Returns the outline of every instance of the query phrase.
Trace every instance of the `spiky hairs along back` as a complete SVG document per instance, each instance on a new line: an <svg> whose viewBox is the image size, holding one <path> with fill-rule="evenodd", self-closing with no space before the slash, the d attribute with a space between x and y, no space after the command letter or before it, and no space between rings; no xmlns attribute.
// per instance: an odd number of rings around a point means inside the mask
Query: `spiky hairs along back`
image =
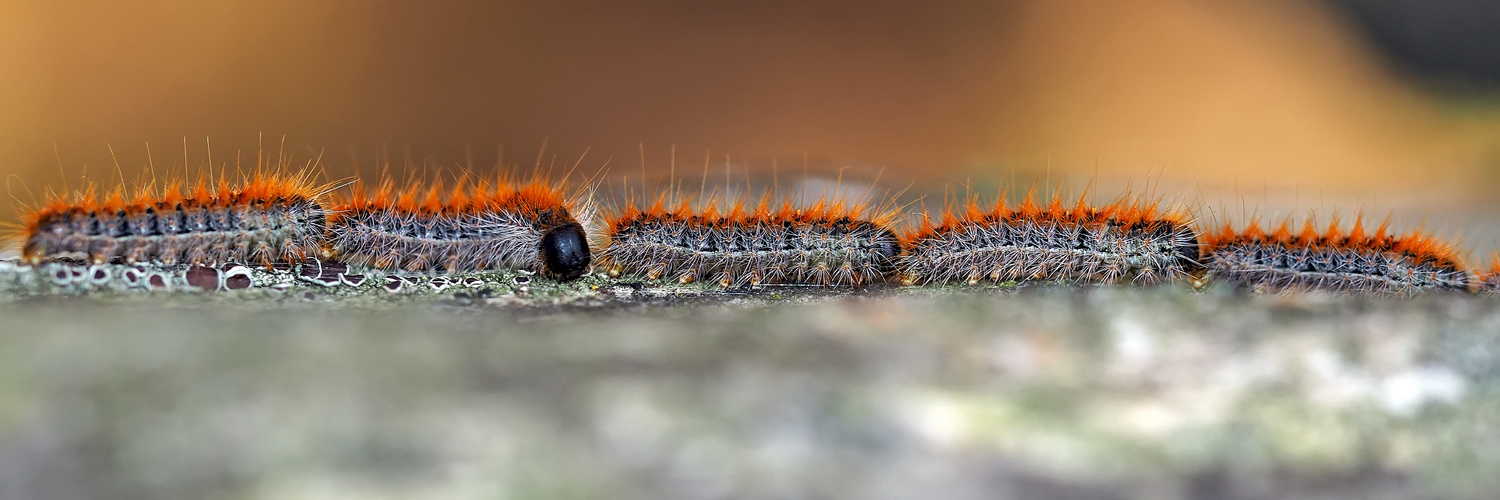
<svg viewBox="0 0 1500 500"><path fill-rule="evenodd" d="M129 201L118 189L100 203L92 187L70 198L59 198L24 217L23 259L33 263L54 257L83 256L93 262L152 262L169 266L178 264L265 263L302 260L317 255L326 232L326 209L318 200L327 189L313 184L307 174L257 174L236 188L224 180L211 184L203 179L189 193L182 193L180 182L159 191L141 187Z"/></svg>
<svg viewBox="0 0 1500 500"><path fill-rule="evenodd" d="M1186 214L1157 212L1154 206L1119 201L1097 209L1081 200L1070 209L1056 199L1043 206L1030 197L1013 208L1000 201L987 211L971 200L960 212L946 210L937 226L926 219L906 237L907 254L900 259L902 284L960 282L972 285L986 279L994 281L1059 279L1093 283L1116 283L1124 279L1145 284L1186 278L1199 267L1199 243Z"/></svg>
<svg viewBox="0 0 1500 500"><path fill-rule="evenodd" d="M1373 233L1367 233L1360 220L1345 234L1336 219L1321 233L1310 219L1305 221L1301 230L1293 234L1289 220L1268 234L1254 222L1240 232L1227 225L1220 231L1205 238L1207 264L1215 280L1226 280L1264 293L1300 290L1405 295L1432 290L1468 291L1471 279L1451 245L1421 233L1395 236L1388 234L1384 223Z"/></svg>
<svg viewBox="0 0 1500 500"><path fill-rule="evenodd" d="M766 197L754 208L738 202L726 212L719 212L716 201L708 201L700 211L694 211L687 200L669 208L663 196L643 210L630 203L607 222L602 261L612 276L631 274L653 279L666 278L684 283L709 279L725 287L753 284L860 285L883 279L894 270L896 259L901 254L900 239L889 225L894 213L865 217L866 208L837 202L819 201L806 208L797 208L790 198L775 205Z"/></svg>
<svg viewBox="0 0 1500 500"><path fill-rule="evenodd" d="M1496 256L1491 258L1491 263L1488 269L1477 274L1475 278L1477 292L1496 294L1494 293L1500 293L1500 256Z"/></svg>
<svg viewBox="0 0 1500 500"><path fill-rule="evenodd" d="M372 193L357 185L351 196L335 205L335 214L330 221L330 251L344 261L385 270L463 272L508 268L534 271L556 279L572 279L588 271L591 259L586 234L559 188L540 179L518 186L503 178L494 182L472 183L464 180L448 191L437 183L427 186L415 182L398 192L388 178Z"/></svg>
<svg viewBox="0 0 1500 500"><path fill-rule="evenodd" d="M1492 270L1480 279L1479 291L1487 293L1500 293L1500 274Z"/></svg>

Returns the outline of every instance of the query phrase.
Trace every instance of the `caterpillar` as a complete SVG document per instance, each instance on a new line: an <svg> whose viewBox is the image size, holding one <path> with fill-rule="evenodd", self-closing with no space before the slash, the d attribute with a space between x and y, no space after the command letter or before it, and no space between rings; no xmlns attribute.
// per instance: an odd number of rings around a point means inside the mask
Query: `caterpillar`
<svg viewBox="0 0 1500 500"><path fill-rule="evenodd" d="M326 233L328 211L319 200L330 188L314 185L308 172L293 174L256 174L237 188L222 179L213 184L202 178L192 190L184 194L181 183L170 183L162 191L143 186L127 201L121 188L99 202L94 186L70 198L60 196L23 217L22 260L32 264L50 259L68 257L83 258L98 265L107 262L209 265L224 263L264 263L298 261L317 255Z"/></svg>
<svg viewBox="0 0 1500 500"><path fill-rule="evenodd" d="M1492 258L1491 264L1487 270L1476 275L1476 283L1478 291L1488 293L1500 293L1500 256Z"/></svg>
<svg viewBox="0 0 1500 500"><path fill-rule="evenodd" d="M1044 206L1029 196L1014 208L1000 201L988 210L981 208L977 200L971 199L961 211L946 209L937 225L924 215L919 225L904 238L907 254L900 258L900 274L903 285L956 282L974 285L984 280L994 281L1059 279L1093 283L1116 283L1124 280L1148 284L1186 278L1200 268L1199 240L1185 212L1158 213L1155 205L1128 203L1123 199L1097 209L1081 199L1071 209L1055 198Z"/></svg>
<svg viewBox="0 0 1500 500"><path fill-rule="evenodd" d="M801 209L789 198L773 204L767 195L754 208L738 202L722 213L714 199L695 212L688 200L669 207L664 196L659 196L653 204L641 210L631 202L606 222L601 260L609 276L639 275L649 279L669 278L684 284L702 280L716 281L722 287L769 284L799 284L833 286L858 286L884 279L894 271L896 261L902 251L901 240L889 225L895 217L894 210L868 216L869 207L822 200Z"/></svg>
<svg viewBox="0 0 1500 500"><path fill-rule="evenodd" d="M587 221L592 211L586 203L568 203L560 189L538 179L518 186L501 177L493 182L472 183L464 179L447 191L439 182L428 186L414 182L399 193L388 178L372 193L357 183L351 195L335 203L330 222L329 253L346 262L384 270L419 272L441 271L449 274L505 268L528 270L560 280L576 278L586 273L592 263L586 232L576 215Z"/></svg>
<svg viewBox="0 0 1500 500"><path fill-rule="evenodd" d="M1311 219L1305 221L1300 231L1293 233L1290 221L1285 221L1275 230L1267 233L1254 222L1239 232L1227 225L1218 232L1205 237L1207 267L1215 279L1223 279L1261 292L1308 291L1356 292L1394 295L1407 295L1430 290L1468 291L1471 279L1452 246L1420 232L1399 236L1388 234L1388 224L1383 224L1368 234L1359 218L1347 233L1341 232L1337 218L1321 233Z"/></svg>

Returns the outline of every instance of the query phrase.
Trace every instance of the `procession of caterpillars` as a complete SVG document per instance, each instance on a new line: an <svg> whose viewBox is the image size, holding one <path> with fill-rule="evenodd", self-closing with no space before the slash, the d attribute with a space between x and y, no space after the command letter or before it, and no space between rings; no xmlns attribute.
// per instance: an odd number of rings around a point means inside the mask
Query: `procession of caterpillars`
<svg viewBox="0 0 1500 500"><path fill-rule="evenodd" d="M1371 232L1360 219L1346 230L1336 220L1320 231L1310 220L1295 228L1290 220L1269 231L1254 222L1243 228L1202 229L1186 209L1161 210L1158 203L1122 198L1106 204L1038 200L1030 195L1012 206L1000 200L986 207L973 199L899 228L900 209L891 202L859 203L828 195L810 200L766 195L753 202L709 197L695 201L661 192L639 206L633 198L599 216L589 195L568 197L563 183L550 183L539 175L521 183L503 175L479 181L464 177L446 188L441 181L339 185L317 183L305 172L254 173L236 182L204 179L99 195L95 187L55 197L24 215L20 237L22 262L33 264L56 260L172 266L239 264L267 266L324 260L391 273L462 274L498 269L519 269L564 282L595 271L613 278L713 283L723 287L786 285L859 287L883 283L906 285L1041 282L1136 285L1225 283L1262 293L1318 291L1408 296L1430 291L1500 291L1500 261L1483 273L1468 270L1452 245L1420 232L1393 234L1384 223Z"/></svg>

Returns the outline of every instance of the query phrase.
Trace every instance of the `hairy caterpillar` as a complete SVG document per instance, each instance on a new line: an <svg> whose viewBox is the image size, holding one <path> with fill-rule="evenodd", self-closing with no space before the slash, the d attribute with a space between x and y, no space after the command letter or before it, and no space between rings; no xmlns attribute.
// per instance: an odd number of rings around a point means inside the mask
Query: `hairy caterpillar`
<svg viewBox="0 0 1500 500"><path fill-rule="evenodd" d="M1359 219L1347 233L1341 232L1337 218L1321 233L1311 220L1305 221L1301 230L1293 233L1288 220L1269 234L1253 222L1243 230L1237 231L1227 225L1220 231L1205 238L1207 264L1214 277L1266 292L1309 290L1405 295L1431 290L1468 291L1471 280L1452 246L1422 233L1394 236L1387 233L1387 224L1382 224L1372 233L1367 233Z"/></svg>
<svg viewBox="0 0 1500 500"><path fill-rule="evenodd" d="M1481 272L1476 276L1477 288L1479 292L1494 293L1500 293L1500 257L1494 257L1487 271Z"/></svg>
<svg viewBox="0 0 1500 500"><path fill-rule="evenodd" d="M687 200L669 208L665 196L659 196L653 204L643 210L630 203L606 224L601 260L611 277L632 274L652 279L667 278L683 283L709 279L724 287L765 284L860 285L880 280L892 273L901 250L900 239L890 226L894 211L866 217L867 206L821 201L800 209L789 198L775 205L765 196L754 208L738 202L722 213L716 201L707 202L701 210L694 211Z"/></svg>
<svg viewBox="0 0 1500 500"><path fill-rule="evenodd" d="M306 172L295 174L257 174L238 187L223 180L213 184L203 179L185 195L177 182L159 191L146 187L140 188L128 201L120 188L99 202L92 187L70 199L61 196L24 217L22 259L32 264L56 257L80 257L97 264L107 262L208 265L233 262L270 264L277 261L298 261L317 255L326 232L328 212L319 200L329 187L314 185Z"/></svg>
<svg viewBox="0 0 1500 500"><path fill-rule="evenodd" d="M589 216L588 204L577 205L567 202L559 189L539 179L517 186L502 178L494 182L471 183L465 179L447 191L438 182L428 186L415 183L398 192L388 178L372 193L357 184L351 196L336 203L330 222L329 252L344 261L380 269L417 272L438 271L456 273L503 268L530 270L558 279L573 279L587 272L591 261L586 231L574 214Z"/></svg>
<svg viewBox="0 0 1500 500"><path fill-rule="evenodd" d="M1087 205L1082 198L1071 209L1056 199L1044 206L1029 196L1015 208L999 202L986 211L973 199L960 211L946 210L936 226L925 216L919 226L905 237L907 252L900 260L902 284L961 282L973 285L985 279L993 281L1060 279L1096 283L1114 283L1124 280L1147 284L1186 278L1200 267L1198 238L1186 213L1158 213L1155 206L1127 203L1123 200L1098 208Z"/></svg>

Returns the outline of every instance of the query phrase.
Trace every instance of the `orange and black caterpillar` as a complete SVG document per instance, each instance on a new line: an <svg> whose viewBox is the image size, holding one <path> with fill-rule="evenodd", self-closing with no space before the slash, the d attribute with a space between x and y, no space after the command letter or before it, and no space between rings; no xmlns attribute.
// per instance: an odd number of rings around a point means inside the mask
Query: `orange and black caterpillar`
<svg viewBox="0 0 1500 500"><path fill-rule="evenodd" d="M1492 262L1487 270L1478 272L1475 278L1477 291L1483 293L1500 293L1500 256L1492 257Z"/></svg>
<svg viewBox="0 0 1500 500"><path fill-rule="evenodd" d="M329 189L314 184L306 172L299 174L257 174L237 187L222 179L215 184L201 179L192 190L184 194L180 183L174 183L159 191L144 186L128 200L119 188L102 201L98 201L93 187L70 198L59 197L24 217L22 258L31 263L59 257L79 257L95 263L118 262L149 262L169 266L178 264L211 265L223 263L261 263L269 266L273 262L298 261L317 256L326 233L328 211L318 199Z"/></svg>
<svg viewBox="0 0 1500 500"><path fill-rule="evenodd" d="M1347 233L1342 231L1336 218L1325 231L1320 232L1311 220L1305 221L1301 230L1294 233L1288 220L1274 231L1266 232L1254 222L1239 232L1226 225L1222 230L1205 237L1207 264L1215 279L1225 280L1263 292L1276 292L1306 290L1402 295L1434 290L1469 291L1471 279L1452 246L1420 232L1398 236L1387 234L1387 224L1382 224L1372 233L1367 233L1359 219Z"/></svg>
<svg viewBox="0 0 1500 500"><path fill-rule="evenodd" d="M823 200L805 208L797 208L790 198L774 205L766 196L754 208L738 202L722 213L714 200L695 212L687 200L669 207L663 195L651 205L643 209L630 203L606 224L601 260L610 276L637 275L650 279L664 278L686 283L707 279L724 287L765 284L860 285L882 280L893 272L902 249L900 239L890 226L894 211L866 217L867 207Z"/></svg>
<svg viewBox="0 0 1500 500"><path fill-rule="evenodd" d="M417 272L436 271L455 273L503 268L530 270L558 279L573 279L587 272L591 262L586 230L575 216L590 210L570 204L559 189L539 179L517 186L502 178L494 182L470 183L466 179L447 191L438 183L426 186L415 182L398 192L388 178L372 193L357 185L352 195L336 203L330 221L329 251L342 261L381 269Z"/></svg>
<svg viewBox="0 0 1500 500"><path fill-rule="evenodd" d="M1064 280L1094 283L1112 283L1128 281L1146 284L1190 278L1200 267L1199 240L1186 213L1158 213L1155 206L1118 201L1097 209L1081 199L1070 208L1057 199L1043 206L1030 196L1013 208L1000 201L987 210L971 199L961 211L946 210L936 226L927 218L905 238L906 254L899 260L903 284L958 282L974 285L983 280L1000 282L1015 280Z"/></svg>

